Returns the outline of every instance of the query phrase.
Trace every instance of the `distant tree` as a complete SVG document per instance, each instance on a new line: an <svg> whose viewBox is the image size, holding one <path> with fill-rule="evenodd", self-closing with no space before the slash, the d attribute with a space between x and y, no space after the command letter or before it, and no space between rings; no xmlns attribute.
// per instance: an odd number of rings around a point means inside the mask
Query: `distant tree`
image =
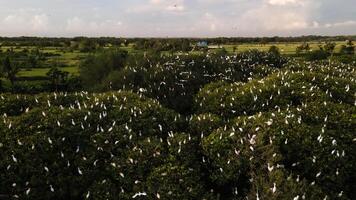
<svg viewBox="0 0 356 200"><path fill-rule="evenodd" d="M296 54L298 55L302 53L306 53L310 51L310 47L308 43L305 42L299 46L297 46L296 50Z"/></svg>
<svg viewBox="0 0 356 200"><path fill-rule="evenodd" d="M67 41L63 41L61 44L62 47L66 48L70 47L71 43L68 39Z"/></svg>
<svg viewBox="0 0 356 200"><path fill-rule="evenodd" d="M233 52L236 53L238 48L237 46L233 46Z"/></svg>
<svg viewBox="0 0 356 200"><path fill-rule="evenodd" d="M62 84L67 80L69 73L64 71L59 70L57 67L53 67L47 72L46 76L47 75L51 81L53 88L54 86L55 91L58 91L58 86Z"/></svg>
<svg viewBox="0 0 356 200"><path fill-rule="evenodd" d="M28 48L24 48L22 51L22 53L26 54L27 53L29 52Z"/></svg>
<svg viewBox="0 0 356 200"><path fill-rule="evenodd" d="M3 71L3 67L4 66L0 65L0 92L2 89L2 78L5 76Z"/></svg>
<svg viewBox="0 0 356 200"><path fill-rule="evenodd" d="M190 41L187 39L183 39L181 43L181 50L184 51L190 51L192 48L190 44Z"/></svg>
<svg viewBox="0 0 356 200"><path fill-rule="evenodd" d="M323 49L331 55L332 55L335 49L336 45L334 42L326 42L326 43L323 47Z"/></svg>
<svg viewBox="0 0 356 200"><path fill-rule="evenodd" d="M352 55L355 53L355 47L352 40L348 40L347 43L346 53Z"/></svg>
<svg viewBox="0 0 356 200"><path fill-rule="evenodd" d="M280 54L279 48L277 46L273 45L269 48L268 52L275 55L279 56Z"/></svg>
<svg viewBox="0 0 356 200"><path fill-rule="evenodd" d="M82 61L79 68L80 72L80 78L82 82L84 87L89 88L93 88L101 84L104 79L113 71L123 69L126 63L128 57L128 53L129 52L117 49L115 50L106 50L93 55L89 55L86 59Z"/></svg>
<svg viewBox="0 0 356 200"><path fill-rule="evenodd" d="M7 53L14 53L14 49L15 48L11 47L7 49Z"/></svg>
<svg viewBox="0 0 356 200"><path fill-rule="evenodd" d="M19 71L19 68L17 64L16 63L12 63L9 57L7 56L3 61L2 65L2 69L1 70L4 77L10 81L12 86L13 86L16 79L16 75Z"/></svg>
<svg viewBox="0 0 356 200"><path fill-rule="evenodd" d="M347 40L346 43L347 46L353 46L354 45L352 40Z"/></svg>
<svg viewBox="0 0 356 200"><path fill-rule="evenodd" d="M261 46L263 46L267 44L268 44L268 42L267 38L261 38L260 41Z"/></svg>
<svg viewBox="0 0 356 200"><path fill-rule="evenodd" d="M128 40L124 40L124 42L123 43L125 47L128 47L129 45L129 41Z"/></svg>
<svg viewBox="0 0 356 200"><path fill-rule="evenodd" d="M29 67L34 68L36 68L38 63L38 61L36 57L37 56L30 55L28 58L27 63L28 61Z"/></svg>
<svg viewBox="0 0 356 200"><path fill-rule="evenodd" d="M80 42L79 46L79 50L82 52L91 52L95 51L97 47L97 43L95 41L88 39L84 39Z"/></svg>
<svg viewBox="0 0 356 200"><path fill-rule="evenodd" d="M346 45L342 45L340 51L341 55L342 54L352 55L355 54L355 47L352 41L353 40L347 40L346 43Z"/></svg>

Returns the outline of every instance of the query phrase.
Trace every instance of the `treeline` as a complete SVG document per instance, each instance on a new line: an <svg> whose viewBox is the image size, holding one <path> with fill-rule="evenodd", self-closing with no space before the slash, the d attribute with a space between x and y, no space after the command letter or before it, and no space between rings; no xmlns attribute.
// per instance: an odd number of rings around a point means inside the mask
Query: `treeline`
<svg viewBox="0 0 356 200"><path fill-rule="evenodd" d="M63 38L64 37L56 38L34 37L0 37L0 42L4 46L43 46L61 47L64 45L69 45L72 41L76 42L84 40L88 40L96 43L103 46L108 44L115 45L124 45L130 43L135 43L139 44L148 41L158 41L162 43L175 43L181 41L189 41L189 43L196 43L203 40L211 44L225 44L248 43L265 43L288 42L299 42L322 41L335 41L356 40L356 36L325 36L307 35L309 36L289 37L281 37L277 36L273 37L230 37L208 38L143 38L103 37L85 37Z"/></svg>
<svg viewBox="0 0 356 200"><path fill-rule="evenodd" d="M71 42L80 42L85 40L86 41L94 42L100 45L110 44L115 45L119 45L125 42L125 39L108 37L92 38L85 37L63 38L56 38L34 37L0 37L0 42L2 46L27 46L48 47L57 47L70 46Z"/></svg>
<svg viewBox="0 0 356 200"><path fill-rule="evenodd" d="M143 50L141 49L155 51L157 52L162 51L168 51L172 52L181 51L185 52L190 51L192 50L194 45L193 45L191 40L189 39L180 38L178 39L171 39L167 40L157 39L137 39L134 44L134 48L138 50Z"/></svg>

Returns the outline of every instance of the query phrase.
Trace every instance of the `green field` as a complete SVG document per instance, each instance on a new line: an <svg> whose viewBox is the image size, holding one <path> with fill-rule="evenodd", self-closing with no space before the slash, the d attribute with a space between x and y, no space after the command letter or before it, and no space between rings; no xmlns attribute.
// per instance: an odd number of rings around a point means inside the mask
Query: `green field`
<svg viewBox="0 0 356 200"><path fill-rule="evenodd" d="M38 68L22 68L17 75L19 77L45 77L50 68L55 66L59 68L60 70L68 72L72 75L79 75L79 64L89 53L83 53L77 50L73 51L69 51L59 47L43 47L39 48L34 46L20 46L15 47L11 46L1 46L0 49L4 52L10 49L16 52L20 52L26 49L30 51L38 48L42 53L51 53L56 55L54 56L47 57L45 61L41 61ZM231 44L227 44L219 46L214 45L209 46L210 51L214 52L221 48L225 48L229 53L234 53L234 47L236 47L236 52L241 53L250 50L256 49L262 51L268 51L271 46L277 46L282 54L287 55L291 55L296 54L296 48L302 44L302 42L288 42L284 43L271 43L265 44L253 43ZM134 50L134 44L130 44L127 46L121 46L120 48L127 51L131 54L138 53L143 50ZM312 42L308 42L311 50L315 50L319 49L319 46L325 44L317 41ZM336 42L335 52L339 52L341 45L345 45L345 42L339 42ZM193 54L199 54L203 51L196 51L194 50L188 53ZM161 52L165 54L171 54L168 52ZM113 48L111 47L103 47L106 48Z"/></svg>
<svg viewBox="0 0 356 200"><path fill-rule="evenodd" d="M242 52L250 50L255 49L262 51L268 51L271 46L277 46L280 50L281 54L288 54L286 55L295 54L296 52L296 48L302 44L301 42L296 42L298 43L278 43L258 44L251 44L251 43L232 45L221 45L229 52L233 52L233 47L236 46L237 48L237 52ZM317 42L308 42L309 45L312 50L316 50L319 49L319 45L323 45L323 43ZM336 43L335 52L339 52L341 45L345 45L345 42L334 42Z"/></svg>
<svg viewBox="0 0 356 200"><path fill-rule="evenodd" d="M31 69L28 70L24 69L23 69L19 72L18 73L18 77L43 77L47 76L46 73L51 69L49 68L35 68ZM58 69L62 70L60 71L65 71L70 73L72 75L78 75L79 73L79 68L77 67L63 67Z"/></svg>

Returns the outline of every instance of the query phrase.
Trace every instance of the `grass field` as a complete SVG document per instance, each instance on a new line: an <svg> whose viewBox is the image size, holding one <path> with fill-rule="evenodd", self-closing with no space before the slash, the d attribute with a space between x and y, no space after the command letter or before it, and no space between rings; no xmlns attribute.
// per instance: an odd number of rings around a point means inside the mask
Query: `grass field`
<svg viewBox="0 0 356 200"><path fill-rule="evenodd" d="M297 42L299 43L278 43L260 44L253 44L249 43L247 44L227 45L223 45L224 48L229 52L233 52L233 47L236 46L237 48L237 52L242 52L247 51L252 49L256 49L262 51L268 51L268 50L272 45L277 46L280 50L282 54L295 54L296 52L296 48L302 44L303 43ZM323 43L317 42L308 42L312 50L316 50L319 49L319 45L323 45ZM341 46L345 44L345 42L334 42L336 43L335 52L337 52L340 50Z"/></svg>
<svg viewBox="0 0 356 200"><path fill-rule="evenodd" d="M34 69L27 70L23 69L19 72L18 73L18 77L35 77L33 76L39 77L43 77L47 76L46 73L51 69L49 68L32 68ZM58 69L68 72L72 75L78 75L79 73L79 68L77 67L63 67Z"/></svg>

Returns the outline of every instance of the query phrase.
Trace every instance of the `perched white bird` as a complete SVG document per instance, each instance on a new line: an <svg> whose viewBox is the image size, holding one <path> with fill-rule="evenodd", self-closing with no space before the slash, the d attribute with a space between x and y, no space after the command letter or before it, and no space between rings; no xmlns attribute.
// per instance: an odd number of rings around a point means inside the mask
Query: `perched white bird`
<svg viewBox="0 0 356 200"><path fill-rule="evenodd" d="M52 185L50 185L50 191L53 192L55 191Z"/></svg>
<svg viewBox="0 0 356 200"><path fill-rule="evenodd" d="M29 195L30 191L31 193L31 188L28 188L25 193L27 195Z"/></svg>
<svg viewBox="0 0 356 200"><path fill-rule="evenodd" d="M78 174L82 175L83 174L80 168L78 166L77 170L78 168Z"/></svg>
<svg viewBox="0 0 356 200"><path fill-rule="evenodd" d="M275 193L277 189L276 187L276 183L274 183L273 186L273 188L271 188L272 193Z"/></svg>
<svg viewBox="0 0 356 200"><path fill-rule="evenodd" d="M268 167L268 171L271 172L274 168L273 164L272 167L269 162L267 166Z"/></svg>
<svg viewBox="0 0 356 200"><path fill-rule="evenodd" d="M136 193L131 197L134 198L142 196L147 196L147 193L145 192L137 192L139 193Z"/></svg>
<svg viewBox="0 0 356 200"><path fill-rule="evenodd" d="M17 158L13 155L12 154L12 158L15 163L17 163Z"/></svg>

